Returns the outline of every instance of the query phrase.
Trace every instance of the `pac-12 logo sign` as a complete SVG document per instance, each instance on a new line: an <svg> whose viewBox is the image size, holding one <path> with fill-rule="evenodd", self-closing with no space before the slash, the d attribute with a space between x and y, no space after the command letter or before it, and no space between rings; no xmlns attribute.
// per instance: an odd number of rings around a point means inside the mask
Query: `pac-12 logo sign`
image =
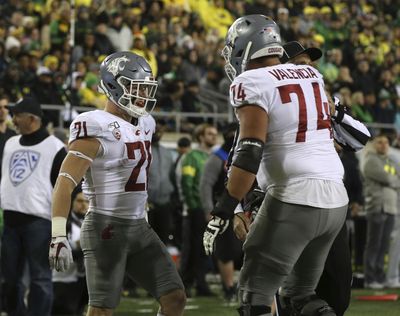
<svg viewBox="0 0 400 316"><path fill-rule="evenodd" d="M36 167L39 161L40 157L40 153L34 151L24 150L14 152L11 158L9 171L10 175L10 179L13 185L17 186L30 176Z"/></svg>

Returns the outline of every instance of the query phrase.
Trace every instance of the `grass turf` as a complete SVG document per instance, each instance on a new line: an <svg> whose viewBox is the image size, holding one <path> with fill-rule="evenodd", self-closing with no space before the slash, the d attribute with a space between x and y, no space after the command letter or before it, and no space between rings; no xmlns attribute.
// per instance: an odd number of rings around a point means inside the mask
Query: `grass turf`
<svg viewBox="0 0 400 316"><path fill-rule="evenodd" d="M349 308L345 315L348 316L400 316L400 300L394 301L358 301L355 296L364 295L397 294L400 296L400 288L393 290L382 290L378 291L372 290L353 290L351 303ZM184 314L188 316L198 316L202 315L213 316L225 316L238 315L235 309L237 305L228 305L220 295L212 298L193 298L188 300ZM117 316L140 315L151 315L155 316L157 314L158 304L152 299L141 293L141 298L123 298L119 306L114 315Z"/></svg>

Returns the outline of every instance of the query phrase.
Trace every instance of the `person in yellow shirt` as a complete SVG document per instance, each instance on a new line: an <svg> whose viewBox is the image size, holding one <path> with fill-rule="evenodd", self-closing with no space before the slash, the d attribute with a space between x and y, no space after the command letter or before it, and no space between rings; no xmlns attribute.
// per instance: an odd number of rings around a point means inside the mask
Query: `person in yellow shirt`
<svg viewBox="0 0 400 316"><path fill-rule="evenodd" d="M88 72L85 78L85 80L86 86L80 89L79 94L81 98L81 104L83 105L90 106L94 106L99 109L103 109L106 103L107 98L106 95L102 94L101 93L97 91L97 86L99 82L98 78L95 74Z"/></svg>
<svg viewBox="0 0 400 316"><path fill-rule="evenodd" d="M136 33L138 34L134 34L133 43L133 47L131 51L132 52L143 57L144 57L151 67L153 71L154 76L157 77L158 69L158 65L157 60L153 51L147 47L146 39L144 34L140 33Z"/></svg>

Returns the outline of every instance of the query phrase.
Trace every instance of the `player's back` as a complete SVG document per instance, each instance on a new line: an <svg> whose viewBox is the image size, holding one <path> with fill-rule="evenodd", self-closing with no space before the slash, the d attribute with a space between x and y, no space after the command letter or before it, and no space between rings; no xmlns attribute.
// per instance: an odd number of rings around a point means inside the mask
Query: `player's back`
<svg viewBox="0 0 400 316"><path fill-rule="evenodd" d="M90 201L89 211L124 218L143 218L145 214L145 205L147 198L147 174L151 159L151 139L155 129L155 120L150 116L139 118L137 125L133 125L119 117L107 112L98 110L80 114L72 123L70 129L70 142L80 138L95 137L101 144L99 152L85 176L83 186L83 191Z"/></svg>
<svg viewBox="0 0 400 316"><path fill-rule="evenodd" d="M260 105L268 114L269 119L267 140L261 166L266 175L269 186L277 192L281 189L288 192L287 196L301 188L307 188L314 179L338 184L338 195L343 194L343 166L335 150L332 135L328 101L324 89L324 84L322 76L315 68L305 65L283 64L246 71L235 79L231 88L231 97L237 106L247 103ZM311 186L309 191L319 191Z"/></svg>

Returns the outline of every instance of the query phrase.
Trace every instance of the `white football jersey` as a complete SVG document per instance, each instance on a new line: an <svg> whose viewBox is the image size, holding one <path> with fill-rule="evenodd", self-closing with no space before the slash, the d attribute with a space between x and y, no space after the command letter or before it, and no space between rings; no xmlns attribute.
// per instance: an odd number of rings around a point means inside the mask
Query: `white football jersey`
<svg viewBox="0 0 400 316"><path fill-rule="evenodd" d="M260 106L267 112L269 119L267 139L260 168L261 172L265 174L269 192L275 197L286 202L302 204L318 207L339 207L347 203L347 195L342 181L344 173L343 166L335 150L333 141L328 100L324 90L324 84L322 76L315 68L305 65L283 64L274 66L245 71L234 80L230 88L230 99L234 109L250 103ZM325 188L327 180L331 188ZM298 192L299 188L304 188L304 192Z"/></svg>
<svg viewBox="0 0 400 316"><path fill-rule="evenodd" d="M137 219L145 217L145 207L147 199L147 187L148 171L151 160L151 140L155 130L155 121L152 116L140 117L136 126L110 113L100 110L82 113L75 118L70 127L70 136L69 143L81 138L94 137L101 143L101 149L91 165L84 178L83 191L90 201L89 211L121 218Z"/></svg>

